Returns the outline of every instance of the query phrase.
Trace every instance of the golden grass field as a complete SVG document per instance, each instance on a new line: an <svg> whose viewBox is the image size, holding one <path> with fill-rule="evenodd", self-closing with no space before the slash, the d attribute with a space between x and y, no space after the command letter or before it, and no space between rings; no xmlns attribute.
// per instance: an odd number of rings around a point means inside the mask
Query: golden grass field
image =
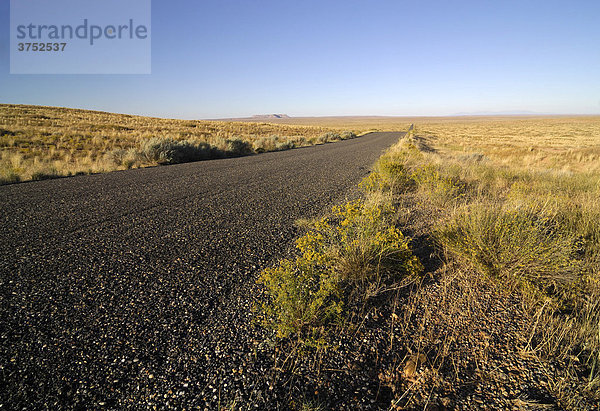
<svg viewBox="0 0 600 411"><path fill-rule="evenodd" d="M274 124L286 124L305 125L351 129L357 132L374 131L391 131L406 130L409 124L415 124L418 133L437 136L436 147L441 151L471 153L480 153L503 164L541 169L556 169L566 171L600 171L600 116L458 116L456 117L329 117L276 119Z"/></svg>
<svg viewBox="0 0 600 411"><path fill-rule="evenodd" d="M335 135L343 134L344 130L336 127L211 121L195 121L164 119L75 109L3 104L0 108L0 182L14 182L56 176L63 176L81 173L95 173L157 164L155 159L140 154L145 143L152 139L186 141L192 144L208 143L213 150L211 155L230 151L231 141L240 141L247 143L249 150L255 152L278 150L298 146L315 144L336 140Z"/></svg>
<svg viewBox="0 0 600 411"><path fill-rule="evenodd" d="M251 152L270 151L337 140L326 137L327 133L340 135L347 130L359 134L371 131L404 131L413 122L419 134L435 135L437 148L442 152L480 153L497 163L529 168L587 172L600 170L600 116L550 116L528 117L523 116L465 117L318 117L271 119L267 122L238 121L205 121L165 119L74 109L2 104L0 108L0 181L13 182L55 176L102 172L157 164L156 160L143 153L145 144L152 139L207 143L218 152L226 153L233 139L247 143Z"/></svg>

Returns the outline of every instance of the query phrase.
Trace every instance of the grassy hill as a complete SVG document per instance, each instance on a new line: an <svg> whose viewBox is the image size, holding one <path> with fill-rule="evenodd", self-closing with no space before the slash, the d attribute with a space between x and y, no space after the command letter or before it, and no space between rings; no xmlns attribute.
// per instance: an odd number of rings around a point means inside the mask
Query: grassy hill
<svg viewBox="0 0 600 411"><path fill-rule="evenodd" d="M273 124L261 122L188 121L145 117L76 109L0 104L0 183L4 183L71 175L81 173L95 173L135 167L229 156L233 156L286 149L298 146L317 144L353 137L351 133L337 127Z"/></svg>

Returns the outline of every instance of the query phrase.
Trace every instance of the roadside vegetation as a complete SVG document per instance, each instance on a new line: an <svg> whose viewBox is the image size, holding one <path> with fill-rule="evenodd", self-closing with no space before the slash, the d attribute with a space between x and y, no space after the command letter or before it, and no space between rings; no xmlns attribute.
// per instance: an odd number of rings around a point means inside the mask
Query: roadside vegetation
<svg viewBox="0 0 600 411"><path fill-rule="evenodd" d="M94 173L164 164L168 164L245 155L338 141L355 137L354 133L345 129L328 127L280 125L265 123L173 120L72 109L0 104L0 184L73 175Z"/></svg>
<svg viewBox="0 0 600 411"><path fill-rule="evenodd" d="M365 200L356 200L333 208L330 215L307 224L307 233L297 240L298 258L282 260L277 267L265 270L260 279L272 297L264 306L267 323L273 325L279 337L287 337L293 334L307 345L327 344L328 332L354 326L351 320L359 318L369 300L407 280L413 280L423 271L420 262L411 252L408 240L393 223L394 210L389 199L381 196L370 196Z"/></svg>
<svg viewBox="0 0 600 411"><path fill-rule="evenodd" d="M464 124L458 136L456 123L419 125L382 156L362 183L364 199L334 208L328 216L304 225L307 233L298 240L298 258L285 260L261 275L268 299L262 316L276 332L278 343L292 353L282 374L305 369L304 381L327 380L323 375L336 368L331 364L349 364L342 369L350 380L373 379L372 397L384 408L399 409L426 406L476 408L533 408L594 409L600 399L600 171L597 144L600 140L598 120L571 124L575 130L568 131L565 120L550 119L534 131L521 124L485 123ZM353 357L364 358L366 340L370 344L371 360L353 369ZM340 405L323 394L311 400ZM562 138L541 138L546 134Z"/></svg>

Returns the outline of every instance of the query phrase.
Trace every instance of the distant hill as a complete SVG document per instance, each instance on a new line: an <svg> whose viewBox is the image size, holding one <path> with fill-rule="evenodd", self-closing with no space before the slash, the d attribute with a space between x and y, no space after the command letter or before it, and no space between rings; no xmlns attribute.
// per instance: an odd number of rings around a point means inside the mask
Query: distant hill
<svg viewBox="0 0 600 411"><path fill-rule="evenodd" d="M286 114L263 114L259 115L254 115L250 118L259 120L272 119L286 119L291 117Z"/></svg>
<svg viewBox="0 0 600 411"><path fill-rule="evenodd" d="M267 121L282 120L289 119L293 118L286 114L260 114L256 115L253 115L249 117L224 118L214 119L212 120L221 121L233 121L258 122Z"/></svg>
<svg viewBox="0 0 600 411"><path fill-rule="evenodd" d="M450 115L453 116L504 116L508 115L515 116L527 116L546 115L545 113L541 113L532 111L520 110L509 110L507 111L490 111L468 112L461 112Z"/></svg>

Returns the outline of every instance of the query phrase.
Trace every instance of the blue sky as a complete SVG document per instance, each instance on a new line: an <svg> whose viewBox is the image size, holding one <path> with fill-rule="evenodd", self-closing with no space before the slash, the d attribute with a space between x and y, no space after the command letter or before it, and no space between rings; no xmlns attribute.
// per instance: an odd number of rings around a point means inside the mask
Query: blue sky
<svg viewBox="0 0 600 411"><path fill-rule="evenodd" d="M74 107L163 117L192 118L233 117L267 113L285 113L295 116L335 115L448 115L467 112L502 112L520 110L544 113L600 114L600 1L504 1L305 0L301 1L225 0L153 0L152 5L152 75L9 75L9 0L0 0L0 102Z"/></svg>

